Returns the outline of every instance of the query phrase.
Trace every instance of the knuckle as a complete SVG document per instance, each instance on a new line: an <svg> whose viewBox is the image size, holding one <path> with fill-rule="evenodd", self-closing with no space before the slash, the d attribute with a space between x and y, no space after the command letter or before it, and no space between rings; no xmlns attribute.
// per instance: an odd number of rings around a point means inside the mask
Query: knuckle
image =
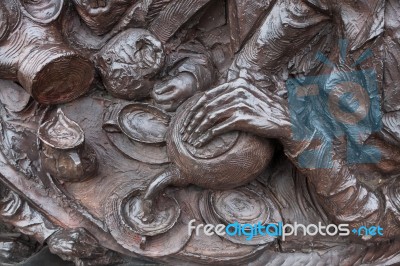
<svg viewBox="0 0 400 266"><path fill-rule="evenodd" d="M245 100L241 98L237 98L231 103L233 103L235 107L240 107L240 106L244 101Z"/></svg>
<svg viewBox="0 0 400 266"><path fill-rule="evenodd" d="M239 108L241 109L245 109L246 105L242 100L238 105Z"/></svg>
<svg viewBox="0 0 400 266"><path fill-rule="evenodd" d="M237 86L241 86L246 83L246 80L241 77L237 79L234 81L235 86L236 85Z"/></svg>
<svg viewBox="0 0 400 266"><path fill-rule="evenodd" d="M212 98L215 93L215 91L218 87L216 88L211 90L204 93L204 95L199 99L202 99L204 101L209 99Z"/></svg>
<svg viewBox="0 0 400 266"><path fill-rule="evenodd" d="M232 105L231 105L230 109L236 110L236 109L240 108L241 102L242 104L242 99L234 99L236 100L232 101Z"/></svg>
<svg viewBox="0 0 400 266"><path fill-rule="evenodd" d="M242 87L238 87L236 91L238 96L242 98L244 98L246 94L246 93L245 89Z"/></svg>
<svg viewBox="0 0 400 266"><path fill-rule="evenodd" d="M231 117L232 119L231 118L231 123L229 124L233 124L238 122L241 118L242 117L244 116L243 112L241 110L237 110L236 113L235 111Z"/></svg>
<svg viewBox="0 0 400 266"><path fill-rule="evenodd" d="M241 109L246 111L251 109L249 105L248 106L247 102L243 102L241 108Z"/></svg>
<svg viewBox="0 0 400 266"><path fill-rule="evenodd" d="M205 142L209 139L213 137L213 135L212 130L210 130L206 133L205 133L203 138L202 139L203 142Z"/></svg>
<svg viewBox="0 0 400 266"><path fill-rule="evenodd" d="M209 111L212 107L213 109L213 104L212 103L208 103L204 105L204 110Z"/></svg>
<svg viewBox="0 0 400 266"><path fill-rule="evenodd" d="M197 121L201 119L202 116L196 115L192 120L190 124L190 126L192 126L193 127L196 123L197 125Z"/></svg>
<svg viewBox="0 0 400 266"><path fill-rule="evenodd" d="M251 93L245 88L241 87L239 91L239 94L240 98L245 99L247 99L251 98Z"/></svg>
<svg viewBox="0 0 400 266"><path fill-rule="evenodd" d="M196 108L197 108L202 105L207 101L207 97L206 96L202 96L193 107Z"/></svg>

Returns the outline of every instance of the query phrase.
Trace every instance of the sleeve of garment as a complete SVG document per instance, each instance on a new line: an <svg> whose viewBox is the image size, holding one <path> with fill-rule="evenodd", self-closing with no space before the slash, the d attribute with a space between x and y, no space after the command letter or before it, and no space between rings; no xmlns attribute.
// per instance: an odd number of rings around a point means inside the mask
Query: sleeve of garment
<svg viewBox="0 0 400 266"><path fill-rule="evenodd" d="M310 144L305 142L295 144L292 142L288 143L284 143L285 149L285 153L307 178L312 189L316 194L318 201L327 214L334 222L348 224L353 228L358 228L361 226L379 226L384 228L384 236L371 239L376 240L388 239L400 236L400 225L399 221L400 213L400 184L396 185L394 181L372 190L357 177L357 170L351 168L331 146L326 143L319 146L316 160L324 160L328 157L333 158L331 167L327 168L302 168L298 162L299 154L308 149ZM394 154L395 150L387 151L383 150L389 147L381 140L377 140L373 144L384 152ZM392 146L388 149L395 149Z"/></svg>
<svg viewBox="0 0 400 266"><path fill-rule="evenodd" d="M286 154L307 178L312 189L316 194L316 198L330 218L337 223L346 223L353 227L378 225L384 228L386 239L400 235L399 212L395 202L400 202L400 189L395 190L393 186L383 186L373 190L359 180L357 171L350 167L329 143L323 143L318 148L318 153L315 159L322 161L313 163L321 166L327 158L332 158L332 166L324 168L302 168L298 160L301 153L309 149L312 144L306 141L302 142L295 142L291 139L283 142ZM230 70L228 80L240 77L253 81L257 87L264 88L264 84L273 83L272 78L282 70L286 68L289 61L300 49L307 45L322 32L332 27L331 18L328 14L326 7L317 1L285 0L277 0L271 11L266 17L261 26L252 37L237 56ZM384 144L380 148L385 149Z"/></svg>
<svg viewBox="0 0 400 266"><path fill-rule="evenodd" d="M2 197L0 201L0 219L6 223L11 225L15 227L21 233L26 235L31 236L41 243L42 243L50 236L54 233L60 229L56 227L37 211L32 208L29 204L21 199L21 197L12 191L7 190L3 190Z"/></svg>
<svg viewBox="0 0 400 266"><path fill-rule="evenodd" d="M197 82L197 91L202 91L210 89L212 84L215 79L215 70L209 53L203 45L196 41L190 41L192 42L185 43L181 45L172 53L168 56L167 61L167 67L169 75L174 76L184 72L189 73L193 75Z"/></svg>
<svg viewBox="0 0 400 266"><path fill-rule="evenodd" d="M228 80L240 77L249 78L257 83L269 79L276 73L287 65L289 61L300 49L305 47L325 29L331 26L330 17L316 9L312 5L301 0L277 0L277 1L265 18L262 24L241 50L237 56L231 67Z"/></svg>

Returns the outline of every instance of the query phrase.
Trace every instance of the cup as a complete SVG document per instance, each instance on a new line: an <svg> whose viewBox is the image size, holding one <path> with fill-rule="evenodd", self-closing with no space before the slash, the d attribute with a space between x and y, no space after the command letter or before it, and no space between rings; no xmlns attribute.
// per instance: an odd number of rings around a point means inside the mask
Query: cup
<svg viewBox="0 0 400 266"><path fill-rule="evenodd" d="M42 169L52 176L63 182L78 182L86 180L91 177L93 177L97 169L97 161L95 153L88 145L85 145L84 137L84 133L78 124L66 117L62 111L58 109L56 117L44 123L40 126L38 135L42 145L41 146L40 157Z"/></svg>

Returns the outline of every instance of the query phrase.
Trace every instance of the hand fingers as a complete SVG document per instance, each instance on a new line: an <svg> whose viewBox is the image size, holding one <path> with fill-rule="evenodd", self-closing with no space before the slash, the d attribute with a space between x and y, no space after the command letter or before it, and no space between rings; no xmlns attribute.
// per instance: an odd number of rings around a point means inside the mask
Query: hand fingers
<svg viewBox="0 0 400 266"><path fill-rule="evenodd" d="M228 82L225 84L221 85L205 93L191 108L183 124L183 128L181 130L181 134L185 133L187 127L191 121L193 117L197 111L199 109L210 99L212 99L226 90L230 86Z"/></svg>
<svg viewBox="0 0 400 266"><path fill-rule="evenodd" d="M177 101L179 100L179 92L174 91L174 92L169 93L160 95L154 95L154 99L157 103L162 104L164 104Z"/></svg>
<svg viewBox="0 0 400 266"><path fill-rule="evenodd" d="M234 91L226 94L222 94L211 100L202 107L191 121L187 127L186 126L186 131L187 135L191 135L192 134L194 129L198 127L204 116L214 111L214 110L223 106L226 108L228 104L232 103L236 98L235 92Z"/></svg>
<svg viewBox="0 0 400 266"><path fill-rule="evenodd" d="M205 93L205 94L208 98L209 99L215 98L216 97L222 93L227 91L228 90L232 87L232 84L230 83L225 83L223 84L218 86L206 92Z"/></svg>
<svg viewBox="0 0 400 266"><path fill-rule="evenodd" d="M201 108L191 120L189 124L186 128L186 132L183 138L184 141L187 141L189 136L192 134L194 129L198 127L199 123L201 122L203 118L207 113L207 112L210 108L209 109L208 104L207 104Z"/></svg>
<svg viewBox="0 0 400 266"><path fill-rule="evenodd" d="M199 136L203 134L213 126L217 123L222 121L230 117L232 117L235 112L238 109L237 104L232 104L228 106L218 109L206 114L206 115L202 121L199 125L191 134L188 139L188 143L193 144L194 140L196 140Z"/></svg>
<svg viewBox="0 0 400 266"><path fill-rule="evenodd" d="M209 142L215 137L228 132L236 130L237 124L239 121L239 119L235 117L232 117L217 125L209 130L199 138L198 139L194 141L193 145L197 148L201 147L208 143Z"/></svg>
<svg viewBox="0 0 400 266"><path fill-rule="evenodd" d="M229 103L233 100L241 97L239 96L245 97L246 94L250 93L254 96L261 97L260 95L266 96L259 90L255 87L243 79L239 79L231 83L221 85L210 91L205 93L206 98L208 99L208 104L207 101L202 105L206 105L212 108L225 104Z"/></svg>
<svg viewBox="0 0 400 266"><path fill-rule="evenodd" d="M209 100L214 98L227 91L241 87L245 88L253 86L246 81L247 80L242 79L238 79L232 82L223 84L205 93L198 101L190 110L184 122L183 127L180 132L182 133L180 134L185 134L187 139L190 132L187 132L193 130L193 125L198 123L196 122L192 123L192 124L189 131L188 129L190 124L196 112L208 102ZM257 90L254 86L253 90Z"/></svg>
<svg viewBox="0 0 400 266"><path fill-rule="evenodd" d="M212 99L207 103L204 105L203 109L207 112L209 112L215 109L216 108L221 107L221 106L230 104L237 99L237 96L235 92L229 92L225 94L222 94Z"/></svg>
<svg viewBox="0 0 400 266"><path fill-rule="evenodd" d="M186 132L186 128L192 120L192 119L197 112L197 110L201 108L207 100L207 99L206 95L203 95L203 96L198 99L200 100L197 100L196 104L193 105L190 109L186 117L180 132L182 134Z"/></svg>
<svg viewBox="0 0 400 266"><path fill-rule="evenodd" d="M188 126L185 131L185 133L182 138L183 141L187 141L192 132L192 131L197 125L201 120L205 114L204 110L202 110L197 113L196 113Z"/></svg>
<svg viewBox="0 0 400 266"><path fill-rule="evenodd" d="M176 110L178 108L172 103L166 103L164 104L157 104L156 106L161 109L168 112L172 112Z"/></svg>
<svg viewBox="0 0 400 266"><path fill-rule="evenodd" d="M262 90L245 80L241 78L239 78L233 82L235 89L239 93L244 90L245 91L260 99L267 97L275 101L279 99L281 102L282 98L283 97L278 96L267 90Z"/></svg>
<svg viewBox="0 0 400 266"><path fill-rule="evenodd" d="M160 95L174 90L175 86L176 85L170 84L167 81L166 83L162 83L155 87L154 91L156 95Z"/></svg>

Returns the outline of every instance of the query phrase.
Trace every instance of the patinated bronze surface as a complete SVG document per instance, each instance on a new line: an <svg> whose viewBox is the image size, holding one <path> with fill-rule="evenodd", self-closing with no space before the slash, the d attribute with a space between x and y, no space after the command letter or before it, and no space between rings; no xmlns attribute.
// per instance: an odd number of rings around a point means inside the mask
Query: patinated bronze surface
<svg viewBox="0 0 400 266"><path fill-rule="evenodd" d="M47 245L50 252L77 265L134 265L146 262L179 265L394 265L400 262L400 142L400 3L395 0L103 0L2 0L0 6L0 258L2 264L24 261ZM250 239L239 235L210 235L189 228L200 224L227 225L238 223L256 225L287 224L348 226L349 235L299 232L297 236L256 235Z"/></svg>

